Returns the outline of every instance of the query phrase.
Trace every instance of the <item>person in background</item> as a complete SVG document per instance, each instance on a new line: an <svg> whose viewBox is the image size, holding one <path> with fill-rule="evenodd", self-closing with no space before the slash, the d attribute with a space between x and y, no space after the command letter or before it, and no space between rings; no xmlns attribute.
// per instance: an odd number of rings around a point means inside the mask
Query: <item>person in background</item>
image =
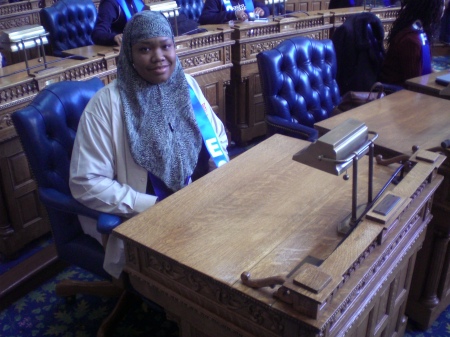
<svg viewBox="0 0 450 337"><path fill-rule="evenodd" d="M262 2L247 0L206 0L201 14L198 21L200 25L211 24L218 24L227 23L230 21L247 21L252 12L257 17L263 18L270 15L270 9Z"/></svg>
<svg viewBox="0 0 450 337"><path fill-rule="evenodd" d="M397 17L392 26L387 39L388 48L384 62L381 71L379 80L382 82L402 86L406 80L432 72L430 43L434 41L439 24L445 8L445 0L403 0L401 4L401 8Z"/></svg>
<svg viewBox="0 0 450 337"><path fill-rule="evenodd" d="M127 22L135 13L140 12L144 6L143 0L101 0L98 10L97 18L94 29L92 33L92 39L95 44L108 46L117 45L121 46L122 38L122 33Z"/></svg>
<svg viewBox="0 0 450 337"><path fill-rule="evenodd" d="M69 185L74 198L86 206L102 212L129 218L147 209L209 172L212 161L217 168L229 160L227 149L228 142L224 126L206 100L194 78L184 72L175 51L174 34L168 21L161 12L143 11L134 15L125 27L121 49L118 58L117 79L98 91L87 105L81 117L76 136L71 160ZM124 265L123 242L111 234L106 244L104 269L118 279ZM95 220L79 216L84 232L103 242L97 230Z"/></svg>
<svg viewBox="0 0 450 337"><path fill-rule="evenodd" d="M122 33L126 24L134 14L143 10L144 8L144 4L142 0L101 0L98 10L97 20L92 35L92 41L97 45L111 46L116 45L120 46L122 41ZM184 14L180 13L176 18L177 24L178 35L188 34L192 32L195 32L198 27L198 22L191 20ZM175 25L175 19L171 17L170 23L174 30Z"/></svg>

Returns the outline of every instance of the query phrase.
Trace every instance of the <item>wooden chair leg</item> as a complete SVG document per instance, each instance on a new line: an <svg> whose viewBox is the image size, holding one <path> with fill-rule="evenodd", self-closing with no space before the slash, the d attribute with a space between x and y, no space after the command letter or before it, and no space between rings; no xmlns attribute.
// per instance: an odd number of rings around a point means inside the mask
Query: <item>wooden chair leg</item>
<svg viewBox="0 0 450 337"><path fill-rule="evenodd" d="M109 332L110 332L112 328L116 325L119 320L120 316L123 316L124 311L129 307L131 295L128 291L124 290L120 296L114 308L107 318L104 319L100 327L97 332L97 337L105 337L110 336Z"/></svg>
<svg viewBox="0 0 450 337"><path fill-rule="evenodd" d="M67 297L74 296L77 294L83 294L106 297L117 297L123 292L123 288L109 281L85 281L63 280L56 285L55 291L58 296L63 297Z"/></svg>

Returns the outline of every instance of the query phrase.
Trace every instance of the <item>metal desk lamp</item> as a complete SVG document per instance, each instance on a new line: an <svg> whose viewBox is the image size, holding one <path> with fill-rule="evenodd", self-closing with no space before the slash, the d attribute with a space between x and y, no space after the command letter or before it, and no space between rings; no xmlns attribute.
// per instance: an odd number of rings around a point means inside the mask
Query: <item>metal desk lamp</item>
<svg viewBox="0 0 450 337"><path fill-rule="evenodd" d="M374 140L379 136L374 132L368 131L367 126L361 122L353 119L349 119L344 122L330 131L306 148L300 151L293 156L293 160L338 176L347 171L350 166L353 166L352 193L352 209L351 216L343 221L338 227L338 231L343 234L347 234L358 223L358 217L365 211L365 207L357 207L357 193L358 163L359 159L367 153L369 153L368 205L372 202L373 184ZM349 179L347 173L344 174L344 181ZM373 138L368 138L370 133Z"/></svg>
<svg viewBox="0 0 450 337"><path fill-rule="evenodd" d="M36 25L28 25L4 30L0 35L0 48L12 52L23 52L26 66L26 69L29 76L37 76L38 73L44 72L49 69L45 53L44 45L48 44L47 33L43 27L43 26L35 24ZM30 72L31 69L28 60L27 50L32 48L37 48L39 57L39 59L43 58L44 69L33 73Z"/></svg>

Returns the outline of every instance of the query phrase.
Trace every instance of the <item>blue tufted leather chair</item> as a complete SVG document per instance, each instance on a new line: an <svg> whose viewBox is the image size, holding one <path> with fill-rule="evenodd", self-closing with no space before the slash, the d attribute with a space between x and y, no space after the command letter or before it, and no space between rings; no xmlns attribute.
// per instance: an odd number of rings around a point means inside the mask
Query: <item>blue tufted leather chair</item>
<svg viewBox="0 0 450 337"><path fill-rule="evenodd" d="M341 99L338 85L336 81L337 68L335 51L331 40L317 40L304 37L295 37L284 41L273 49L261 52L257 55L257 59L264 100L268 135L279 133L306 140L313 141L317 139L318 133L314 128L314 123L329 117L335 107L339 104Z"/></svg>
<svg viewBox="0 0 450 337"><path fill-rule="evenodd" d="M52 55L60 57L64 56L63 51L66 50L94 44L91 38L92 31L93 31L97 16L97 10L92 0L59 0L51 6L40 9L40 20L42 25L49 34L49 42L52 49Z"/></svg>
<svg viewBox="0 0 450 337"><path fill-rule="evenodd" d="M98 230L104 234L109 234L122 220L117 216L99 213L82 205L72 197L69 187L69 169L73 145L79 121L85 106L93 95L103 86L103 82L97 78L85 81L65 81L49 85L36 96L28 106L12 114L12 119L32 171L37 182L40 200L45 205L50 221L53 237L59 258L69 263L85 269L106 279L108 281L86 282L65 280L57 285L56 291L59 296L70 296L80 293L109 296L122 294L121 299L124 298L124 291L110 281L111 277L103 268L104 250L101 244L96 240L84 233L78 220L78 214L80 214L98 219ZM99 330L99 336L105 333L118 311L107 319Z"/></svg>
<svg viewBox="0 0 450 337"><path fill-rule="evenodd" d="M180 7L179 11L184 14L190 19L196 21L197 21L201 14L204 4L203 0L176 0L177 5Z"/></svg>

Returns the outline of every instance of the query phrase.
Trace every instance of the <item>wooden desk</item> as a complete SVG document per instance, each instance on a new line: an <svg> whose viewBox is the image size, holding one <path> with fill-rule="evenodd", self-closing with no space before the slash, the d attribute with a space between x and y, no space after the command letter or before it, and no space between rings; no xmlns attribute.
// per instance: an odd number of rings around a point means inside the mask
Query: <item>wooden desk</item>
<svg viewBox="0 0 450 337"><path fill-rule="evenodd" d="M445 93L441 94L441 91L446 87L435 82L437 76L443 75L449 73L450 73L450 70L445 70L440 72L434 72L430 74L417 77L410 79L405 82L405 87L409 90L430 95L441 98L446 99L450 99L450 90L446 95Z"/></svg>
<svg viewBox="0 0 450 337"><path fill-rule="evenodd" d="M402 336L406 325L404 309L416 253L422 242L426 225L431 217L429 212L431 196L443 177L433 175L434 179L426 179L434 169L428 164L417 164L425 170L419 174L413 173L390 191L415 196L400 219L384 226L365 219L345 240L337 234L337 224L350 213L351 184L336 176L319 171L293 161L291 156L310 143L285 136L275 135L242 154L230 162L118 227L114 233L125 240L126 266L132 286L145 296L163 306L171 317L179 323L181 336L246 336L268 337L273 336L334 336L346 334L350 336ZM332 276L332 281L316 295L303 289L298 303L301 308L312 309L309 299L326 300L315 307L318 318L295 310L288 293L282 291L289 281L278 287L254 289L244 285L240 278L241 273L248 271L253 279L275 276L294 277L301 261L318 262L323 261L318 269ZM377 165L375 169L374 187L377 192L395 169ZM365 157L361 166L359 200L363 200L367 192L367 164Z"/></svg>
<svg viewBox="0 0 450 337"><path fill-rule="evenodd" d="M398 154L412 154L412 146L416 145L423 149L432 149L440 146L441 142L446 139L450 139L450 101L406 90L402 90L378 100L316 124L320 134L324 133L350 117L365 122L369 129L379 133L379 137L376 142L376 151L388 158ZM407 308L407 315L424 329L428 327L450 303L450 276L449 259L450 247L449 243L450 234L450 166L448 158L439 171L445 178L434 199L432 212L434 217L429 227L423 248L418 255L418 260ZM444 152L449 158L449 150Z"/></svg>

